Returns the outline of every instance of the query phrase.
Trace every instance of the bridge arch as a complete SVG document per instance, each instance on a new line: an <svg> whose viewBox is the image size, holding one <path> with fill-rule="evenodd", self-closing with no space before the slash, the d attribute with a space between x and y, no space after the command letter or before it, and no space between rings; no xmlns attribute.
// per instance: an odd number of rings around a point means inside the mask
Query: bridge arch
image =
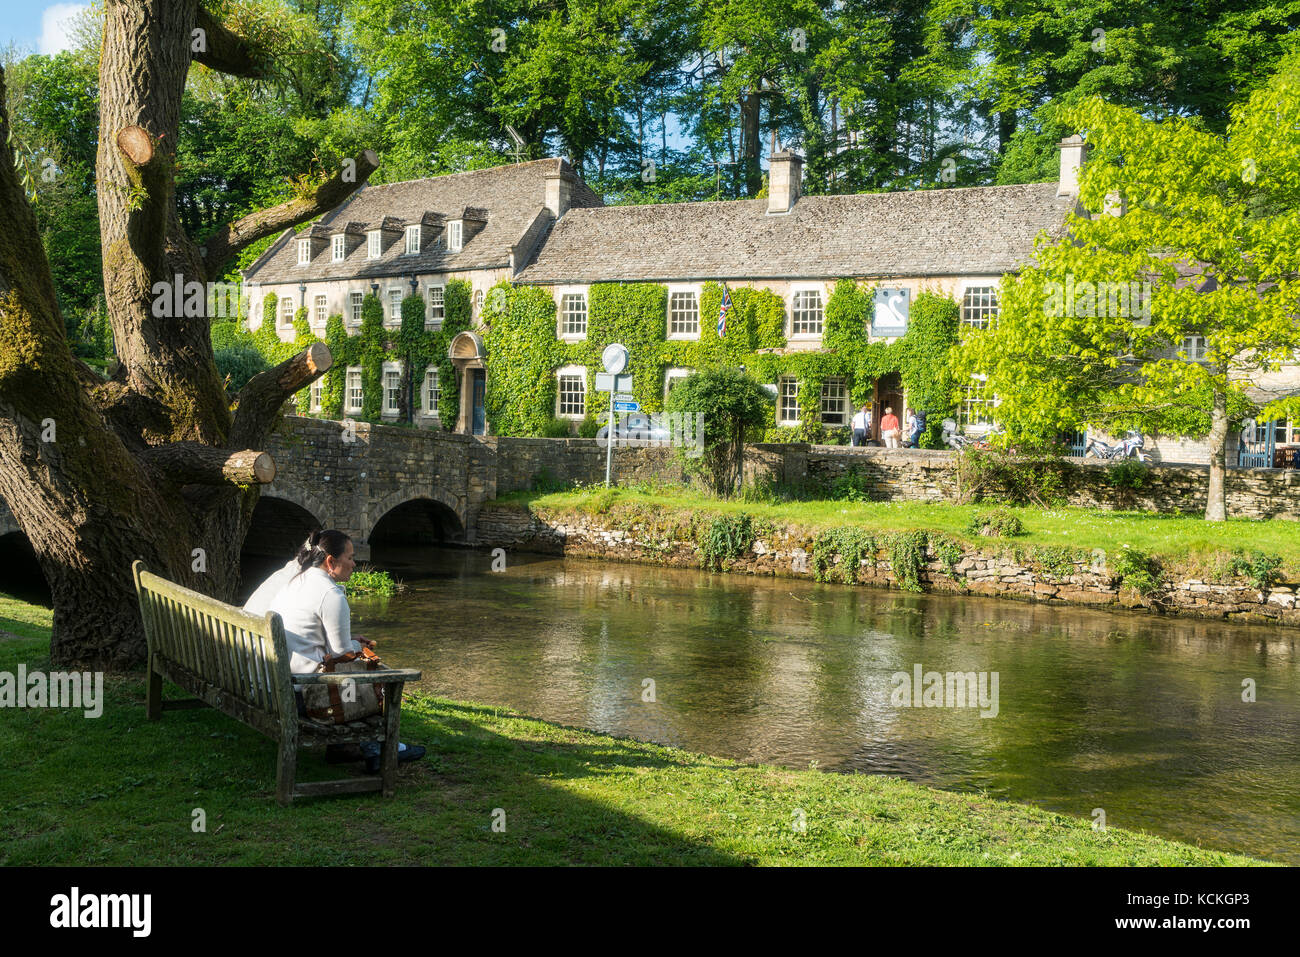
<svg viewBox="0 0 1300 957"><path fill-rule="evenodd" d="M465 539L464 507L453 498L429 489L421 490L406 489L391 494L372 505L371 515L375 516L367 531L366 540L372 548L376 545L431 544L450 541L461 542Z"/></svg>
<svg viewBox="0 0 1300 957"><path fill-rule="evenodd" d="M4 504L0 501L0 568L4 569L5 590L22 599L48 606L52 605L52 594L47 581L28 537Z"/></svg>

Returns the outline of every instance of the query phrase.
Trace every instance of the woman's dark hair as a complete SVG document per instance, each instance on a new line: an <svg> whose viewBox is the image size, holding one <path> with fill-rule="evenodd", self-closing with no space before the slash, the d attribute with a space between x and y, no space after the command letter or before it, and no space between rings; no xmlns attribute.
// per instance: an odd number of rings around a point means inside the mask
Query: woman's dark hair
<svg viewBox="0 0 1300 957"><path fill-rule="evenodd" d="M351 540L349 536L336 529L328 529L314 531L297 552L295 558L300 567L294 578L310 568L323 565L326 555L337 560L344 554L347 545Z"/></svg>

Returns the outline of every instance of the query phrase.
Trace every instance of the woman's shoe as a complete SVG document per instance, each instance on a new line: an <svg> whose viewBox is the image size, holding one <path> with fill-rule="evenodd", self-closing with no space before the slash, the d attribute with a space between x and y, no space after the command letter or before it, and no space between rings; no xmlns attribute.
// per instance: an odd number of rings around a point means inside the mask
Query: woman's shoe
<svg viewBox="0 0 1300 957"><path fill-rule="evenodd" d="M408 746L404 743L399 743L398 762L402 763L421 759L426 753L426 747L415 745ZM366 759L366 771L373 774L378 772L380 767L381 753L375 744L375 753L368 755Z"/></svg>

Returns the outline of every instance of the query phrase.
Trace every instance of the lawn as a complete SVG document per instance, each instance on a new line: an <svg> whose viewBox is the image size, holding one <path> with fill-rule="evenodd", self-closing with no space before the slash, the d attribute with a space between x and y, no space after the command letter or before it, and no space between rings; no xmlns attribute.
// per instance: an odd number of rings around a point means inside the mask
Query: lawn
<svg viewBox="0 0 1300 957"><path fill-rule="evenodd" d="M540 513L580 512L630 517L656 512L661 519L677 512L679 524L689 524L692 513L707 515L746 513L757 521L815 532L848 525L883 533L919 529L942 532L954 538L987 546L992 543L966 531L974 514L1000 507L1022 519L1026 534L992 541L1010 545L1061 546L1086 550L1128 547L1161 558L1169 572L1209 576L1224 575L1224 558L1235 549L1268 551L1282 557L1282 577L1288 581L1300 581L1300 525L1293 521L1233 519L1223 523L1209 523L1198 517L1134 512L1110 512L1097 509L1019 507L943 503L815 501L753 502L715 498L680 486L649 486L645 484L607 489L596 487L552 493L517 492L504 495L496 501L524 505Z"/></svg>
<svg viewBox="0 0 1300 957"><path fill-rule="evenodd" d="M79 710L29 709L0 710L0 805L8 809L0 845L0 864L84 865L625 864L720 865L1246 865L1257 861L1113 828L1098 832L1085 820L979 796L939 791L890 777L753 766L537 721L486 705L412 695L403 707L403 739L428 746L428 758L401 768L397 797L353 796L305 801L285 810L273 802L274 745L253 731L212 710L168 712L158 723L144 719L144 679L138 675L107 676L103 715L87 720ZM49 668L49 630L37 637L0 638L0 672ZM5 621L40 631L49 614L0 596ZM304 757L299 764L303 781L355 773ZM206 817L206 830L195 831L196 808Z"/></svg>

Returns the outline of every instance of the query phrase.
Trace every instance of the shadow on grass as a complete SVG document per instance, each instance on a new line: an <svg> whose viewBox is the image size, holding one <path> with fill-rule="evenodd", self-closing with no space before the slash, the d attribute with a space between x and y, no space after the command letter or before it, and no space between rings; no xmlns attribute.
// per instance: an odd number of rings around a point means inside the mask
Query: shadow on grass
<svg viewBox="0 0 1300 957"><path fill-rule="evenodd" d="M143 674L107 676L103 717L88 721L79 710L42 709L0 710L0 761L9 771L0 782L0 805L11 810L0 843L0 865L165 864L313 865L382 864L656 864L737 865L748 861L675 831L671 812L640 791L643 771L700 766L658 749L531 722L487 708L416 697L403 710L403 739L428 747L427 759L402 766L395 798L361 795L308 799L284 809L273 798L275 743L213 709L167 712L157 723L145 719ZM360 765L327 765L318 751L299 752L299 781L325 780L363 773ZM20 662L34 668L48 653L48 643L27 641L0 644L0 670L13 671ZM666 826L646 819L652 814L668 822ZM626 806L646 806L645 817ZM201 810L206 829L195 829ZM168 686L167 698L183 694Z"/></svg>

